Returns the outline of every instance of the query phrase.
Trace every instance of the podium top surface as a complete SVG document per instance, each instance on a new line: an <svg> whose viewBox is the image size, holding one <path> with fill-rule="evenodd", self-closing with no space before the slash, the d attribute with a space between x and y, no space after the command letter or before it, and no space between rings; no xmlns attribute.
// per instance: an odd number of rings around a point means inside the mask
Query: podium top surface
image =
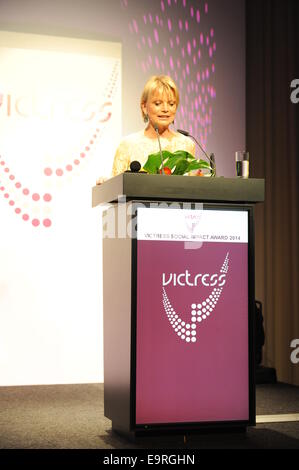
<svg viewBox="0 0 299 470"><path fill-rule="evenodd" d="M165 200L209 202L234 203L256 203L264 201L264 179L257 179L251 178L245 179L239 178L209 177L170 175L155 175L144 173L131 173L127 172L116 176L99 185L92 188L92 207L105 203L117 202L119 197L125 195L127 200L134 200L138 199L149 200Z"/></svg>

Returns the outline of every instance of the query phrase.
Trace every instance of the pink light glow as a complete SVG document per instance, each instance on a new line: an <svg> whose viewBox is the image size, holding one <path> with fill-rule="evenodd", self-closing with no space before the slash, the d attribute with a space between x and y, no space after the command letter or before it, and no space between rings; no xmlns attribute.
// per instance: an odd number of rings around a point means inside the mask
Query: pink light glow
<svg viewBox="0 0 299 470"><path fill-rule="evenodd" d="M135 19L133 19L133 25L136 35L138 32L138 27L137 23Z"/></svg>
<svg viewBox="0 0 299 470"><path fill-rule="evenodd" d="M185 109L181 106L176 122L176 126L196 129L197 136L201 135L204 142L204 131L212 121L212 114L208 120L205 111L205 106L210 108L210 100L217 96L210 82L211 74L215 72L215 64L211 62L216 48L214 27L205 24L204 29L198 26L202 19L207 23L206 17L201 18L201 14L208 13L208 1L200 2L181 0L161 0L159 9L153 7L151 14L148 10L145 15L135 19L131 18L131 26L133 33L139 33L135 45L146 54L143 61L136 58L138 66L142 68L144 73L148 73L152 69L157 69L162 73L169 74L174 77L179 86L181 96L184 100ZM180 18L179 11L173 10L176 5L180 8L188 8ZM208 67L202 70L202 60L204 56L205 63L209 61ZM194 33L190 36L192 26ZM167 11L167 7L171 8L170 13ZM149 55L145 52L148 46Z"/></svg>

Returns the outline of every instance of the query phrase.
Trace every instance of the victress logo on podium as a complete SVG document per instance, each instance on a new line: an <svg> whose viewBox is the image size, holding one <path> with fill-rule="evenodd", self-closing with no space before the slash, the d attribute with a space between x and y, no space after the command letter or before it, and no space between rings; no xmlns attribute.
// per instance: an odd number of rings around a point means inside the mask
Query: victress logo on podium
<svg viewBox="0 0 299 470"><path fill-rule="evenodd" d="M162 299L164 309L174 333L182 340L188 343L195 343L197 340L197 328L204 320L208 319L217 306L226 283L226 278L229 268L229 252L228 252L218 274L197 274L192 277L188 270L179 274L171 273L167 276L164 272L162 276L162 284L163 288ZM166 287L171 284L176 287L190 286L196 288L200 283L204 286L213 288L209 295L204 299L197 299L195 294L190 303L191 315L191 323L186 323L174 309L166 291Z"/></svg>

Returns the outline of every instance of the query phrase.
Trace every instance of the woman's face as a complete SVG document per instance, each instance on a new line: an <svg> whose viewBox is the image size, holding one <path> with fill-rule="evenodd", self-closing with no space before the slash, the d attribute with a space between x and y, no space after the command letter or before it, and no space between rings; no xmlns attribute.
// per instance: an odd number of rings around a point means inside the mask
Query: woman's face
<svg viewBox="0 0 299 470"><path fill-rule="evenodd" d="M158 89L149 95L147 102L142 105L143 112L148 115L149 121L153 126L157 125L159 129L167 129L174 120L176 112L177 106L176 99L174 93L163 90Z"/></svg>

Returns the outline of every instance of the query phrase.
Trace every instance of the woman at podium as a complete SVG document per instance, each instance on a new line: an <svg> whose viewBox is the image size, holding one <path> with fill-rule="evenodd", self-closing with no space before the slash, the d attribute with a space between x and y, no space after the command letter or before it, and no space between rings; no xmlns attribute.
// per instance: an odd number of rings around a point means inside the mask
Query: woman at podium
<svg viewBox="0 0 299 470"><path fill-rule="evenodd" d="M113 163L112 176L120 174L129 169L131 161L139 161L142 167L146 162L149 155L159 151L159 139L162 150L166 150L173 152L180 150L185 150L195 156L195 144L191 139L181 134L170 129L170 126L174 121L179 102L179 94L177 86L169 76L163 75L159 76L152 76L146 83L141 96L140 105L142 116L146 126L143 130L124 137L117 148ZM103 183L103 178L99 178L97 184Z"/></svg>

